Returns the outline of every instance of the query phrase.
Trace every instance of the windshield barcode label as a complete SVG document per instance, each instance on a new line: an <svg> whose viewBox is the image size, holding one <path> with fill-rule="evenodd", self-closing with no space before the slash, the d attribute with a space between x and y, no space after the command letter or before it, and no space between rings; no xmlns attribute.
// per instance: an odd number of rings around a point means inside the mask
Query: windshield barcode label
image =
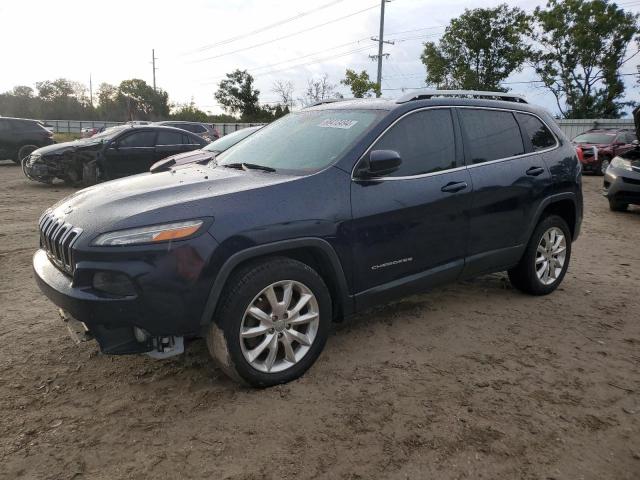
<svg viewBox="0 0 640 480"><path fill-rule="evenodd" d="M319 125L318 127L327 128L349 129L359 122L358 121L350 120L324 119Z"/></svg>

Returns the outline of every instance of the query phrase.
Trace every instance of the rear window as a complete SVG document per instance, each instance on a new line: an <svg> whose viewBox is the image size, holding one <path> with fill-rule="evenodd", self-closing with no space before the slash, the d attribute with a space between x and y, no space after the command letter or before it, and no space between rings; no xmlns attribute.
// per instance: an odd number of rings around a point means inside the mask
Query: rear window
<svg viewBox="0 0 640 480"><path fill-rule="evenodd" d="M168 131L160 131L158 135L157 145L179 145L185 143L190 143L188 137L178 132Z"/></svg>
<svg viewBox="0 0 640 480"><path fill-rule="evenodd" d="M472 164L476 164L515 156L524 154L524 146L519 127L512 113L506 111L466 109L460 109L459 112L466 141L466 153Z"/></svg>
<svg viewBox="0 0 640 480"><path fill-rule="evenodd" d="M607 144L612 143L614 139L616 134L614 133L584 133L574 138L575 143L600 144Z"/></svg>
<svg viewBox="0 0 640 480"><path fill-rule="evenodd" d="M538 151L550 148L556 145L556 139L543 122L533 115L518 113L516 115L525 134L529 139L534 151Z"/></svg>

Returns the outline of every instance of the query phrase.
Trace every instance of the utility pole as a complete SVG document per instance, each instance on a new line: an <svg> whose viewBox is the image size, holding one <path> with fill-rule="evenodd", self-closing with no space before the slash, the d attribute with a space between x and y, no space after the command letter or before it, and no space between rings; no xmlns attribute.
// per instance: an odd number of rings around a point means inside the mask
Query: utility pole
<svg viewBox="0 0 640 480"><path fill-rule="evenodd" d="M92 76L90 72L89 86L90 94L90 103L93 108L93 98L92 81Z"/></svg>
<svg viewBox="0 0 640 480"><path fill-rule="evenodd" d="M155 56L155 51L156 50L152 49L152 58L153 78L153 88L155 92L156 90L156 72L157 68L156 67L156 63L155 63L157 59Z"/></svg>
<svg viewBox="0 0 640 480"><path fill-rule="evenodd" d="M377 84L381 90L382 72L382 63L383 57L387 57L390 55L383 53L383 47L385 43L390 44L394 44L394 42L388 41L384 41L384 26L385 4L391 0L381 0L380 27L379 34L379 38L373 37L370 39L378 42L378 55L370 55L369 57L375 60L376 58L378 63L377 68ZM375 96L380 97L381 94L378 92Z"/></svg>

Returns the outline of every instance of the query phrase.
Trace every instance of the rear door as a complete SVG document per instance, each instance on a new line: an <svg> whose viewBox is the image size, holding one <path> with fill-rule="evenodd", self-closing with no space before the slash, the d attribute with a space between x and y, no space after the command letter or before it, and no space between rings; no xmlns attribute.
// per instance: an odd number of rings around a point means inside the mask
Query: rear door
<svg viewBox="0 0 640 480"><path fill-rule="evenodd" d="M354 179L351 192L353 219L352 239L356 289L360 292L357 300L360 308L384 299L384 292L390 297L408 293L407 288L421 289L433 283L455 279L462 270L467 243L471 185L469 174L463 164L460 145L456 138L457 125L450 108L437 108L411 112L399 120L385 132L370 150L396 150L403 160L399 170L375 180Z"/></svg>
<svg viewBox="0 0 640 480"><path fill-rule="evenodd" d="M469 252L465 267L464 276L471 276L509 266L517 261L527 240L525 237L539 205L550 185L550 175L543 158L544 151L551 147L546 147L534 150L528 132L524 138L522 132L534 131L530 134L535 137L535 124L543 125L536 116L499 109L457 108L464 140L465 156L473 186L470 226ZM551 136L551 140L555 146L555 137Z"/></svg>
<svg viewBox="0 0 640 480"><path fill-rule="evenodd" d="M140 129L136 129L132 132L127 132L118 137L108 145L105 151L105 158L104 167L107 173L108 178L112 179L148 171L150 167L155 161L155 149L157 132L154 130Z"/></svg>

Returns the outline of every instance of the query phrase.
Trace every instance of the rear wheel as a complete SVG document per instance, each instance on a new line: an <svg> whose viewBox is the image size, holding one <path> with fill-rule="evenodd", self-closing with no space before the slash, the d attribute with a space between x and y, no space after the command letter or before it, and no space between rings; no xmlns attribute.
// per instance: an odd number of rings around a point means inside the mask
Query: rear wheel
<svg viewBox="0 0 640 480"><path fill-rule="evenodd" d="M511 283L521 291L534 295L545 295L554 291L562 281L566 273L569 264L571 253L571 234L567 224L564 219L556 215L551 215L542 219L538 224L531 237L524 254L518 265L508 272Z"/></svg>
<svg viewBox="0 0 640 480"><path fill-rule="evenodd" d="M624 202L617 201L613 199L609 199L609 204L611 212L612 211L620 212L625 211L628 209L629 204Z"/></svg>
<svg viewBox="0 0 640 480"><path fill-rule="evenodd" d="M21 166L23 164L23 160L27 158L34 151L39 148L37 145L27 144L19 147L16 153L17 158L14 158L13 161Z"/></svg>
<svg viewBox="0 0 640 480"><path fill-rule="evenodd" d="M331 319L331 301L328 289L320 276L306 264L287 258L271 258L247 266L232 275L221 297L223 302L207 332L207 344L211 354L230 377L255 387L266 387L291 381L299 377L315 362L325 344Z"/></svg>

